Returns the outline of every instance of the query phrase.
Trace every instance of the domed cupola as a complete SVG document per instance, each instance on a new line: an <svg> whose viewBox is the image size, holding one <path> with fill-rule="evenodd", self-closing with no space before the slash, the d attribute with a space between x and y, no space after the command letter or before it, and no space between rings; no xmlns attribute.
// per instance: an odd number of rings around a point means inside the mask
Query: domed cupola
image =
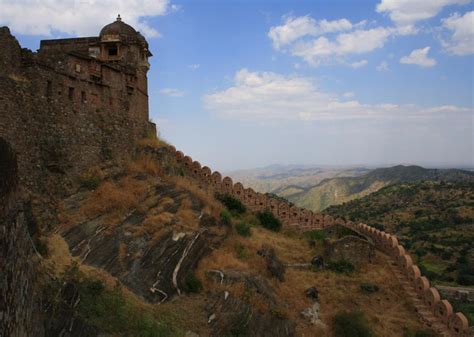
<svg viewBox="0 0 474 337"><path fill-rule="evenodd" d="M144 36L139 33L131 26L123 22L119 14L116 21L105 26L101 30L99 36L100 46L101 44L100 58L104 61L120 62L133 66L143 66L149 68L148 57L152 56L148 49L148 44Z"/></svg>
<svg viewBox="0 0 474 337"><path fill-rule="evenodd" d="M116 21L105 26L101 30L99 36L101 41L114 40L129 41L134 40L138 40L139 34L133 27L123 22L119 14Z"/></svg>

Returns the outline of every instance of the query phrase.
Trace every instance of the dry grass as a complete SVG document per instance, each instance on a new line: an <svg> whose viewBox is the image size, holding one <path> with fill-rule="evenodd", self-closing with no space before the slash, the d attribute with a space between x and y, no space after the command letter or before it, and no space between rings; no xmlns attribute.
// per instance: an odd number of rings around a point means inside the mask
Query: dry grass
<svg viewBox="0 0 474 337"><path fill-rule="evenodd" d="M157 176L161 174L161 169L157 161L152 156L148 155L142 155L127 164L127 172L132 175L145 173L149 174L153 176Z"/></svg>
<svg viewBox="0 0 474 337"><path fill-rule="evenodd" d="M148 137L150 138L145 138L138 141L137 144L138 146L143 147L151 147L157 149L161 148L168 147L171 145L165 141L164 140L157 137Z"/></svg>
<svg viewBox="0 0 474 337"><path fill-rule="evenodd" d="M215 199L213 191L210 189L208 189L195 181L186 177L174 176L170 177L167 177L167 180L175 185L180 188L187 191L197 197L204 205L203 212L210 214L216 217L218 217L223 208L222 204Z"/></svg>
<svg viewBox="0 0 474 337"><path fill-rule="evenodd" d="M295 269L287 268L284 283L272 278L267 278L276 293L276 298L287 304L278 306L276 310L282 315L288 317L297 323L297 336L332 336L331 324L332 318L341 311L359 310L365 313L376 336L402 336L404 327L412 329L419 329L423 326L417 321L412 305L406 300L406 295L388 266L389 261L384 255L378 254L375 263L367 265L353 275L344 275L336 274L330 271L321 271L315 272L308 269ZM315 249L309 247L305 240L299 237L289 237L258 228L252 228L253 233L250 238L244 238L233 236L227 239L222 247L205 258L198 265L197 274L203 281L205 289L213 289L226 290L235 296L244 296L247 301L257 308L263 310L268 307L267 301L257 294L250 294L246 291L241 289L241 285L219 285L205 277L205 271L211 269L234 269L252 273L259 273L268 277L264 259L257 255L256 251L265 243L270 244L274 247L277 255L285 263L302 263L307 262L322 250L321 246ZM322 321L327 324L326 328L315 327L305 322L300 313L313 304L304 294L305 290L313 285L320 291ZM359 290L362 283L373 283L382 287L380 291L371 295L366 295ZM239 259L234 248L237 244L242 245L248 252L249 257L244 260Z"/></svg>
<svg viewBox="0 0 474 337"><path fill-rule="evenodd" d="M101 184L96 190L92 192L81 206L79 212L87 218L91 218L106 214L105 225L111 225L131 210L137 207L142 199L144 199L148 190L146 181L138 180L129 177L125 177L116 182L108 181Z"/></svg>

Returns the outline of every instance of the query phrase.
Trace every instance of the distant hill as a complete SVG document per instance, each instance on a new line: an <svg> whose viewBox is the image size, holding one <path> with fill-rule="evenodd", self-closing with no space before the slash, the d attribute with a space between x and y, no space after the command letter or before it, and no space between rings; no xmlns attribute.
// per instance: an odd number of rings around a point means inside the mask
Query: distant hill
<svg viewBox="0 0 474 337"><path fill-rule="evenodd" d="M272 165L262 168L225 172L225 174L231 176L234 180L242 183L247 187L251 187L258 192L278 194L283 197L301 192L318 184L323 180L338 177L351 177L360 175L371 171L366 168L351 168L329 167L318 167L291 165Z"/></svg>
<svg viewBox="0 0 474 337"><path fill-rule="evenodd" d="M474 285L474 228L474 182L442 182L425 181L416 183L391 185L384 188L363 198L328 208L323 212L331 215L369 224L398 235L406 248L409 248L429 274L430 278L438 281L466 285Z"/></svg>
<svg viewBox="0 0 474 337"><path fill-rule="evenodd" d="M301 207L309 208L314 211L319 211L331 206L366 196L386 186L397 183L409 183L427 180L434 181L474 181L474 172L455 169L428 169L418 166L407 166L400 165L392 167L376 169L360 175L345 177L335 177L323 180L314 186L297 189L293 186L284 187L272 192L284 197Z"/></svg>

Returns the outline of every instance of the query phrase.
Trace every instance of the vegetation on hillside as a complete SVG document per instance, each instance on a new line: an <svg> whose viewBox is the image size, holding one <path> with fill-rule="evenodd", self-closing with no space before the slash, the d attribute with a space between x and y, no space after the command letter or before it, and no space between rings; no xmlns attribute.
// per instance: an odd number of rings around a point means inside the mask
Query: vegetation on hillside
<svg viewBox="0 0 474 337"><path fill-rule="evenodd" d="M460 170L449 170L427 169L417 166L404 166L400 165L395 167L376 169L365 174L352 177L337 177L323 180L318 184L309 188L305 188L301 191L293 194L289 194L284 190L280 191L288 200L301 207L307 208L317 212L330 206L339 204L363 197L386 186L397 183L412 183L426 180L435 181L461 181L470 182L474 181L474 173Z"/></svg>

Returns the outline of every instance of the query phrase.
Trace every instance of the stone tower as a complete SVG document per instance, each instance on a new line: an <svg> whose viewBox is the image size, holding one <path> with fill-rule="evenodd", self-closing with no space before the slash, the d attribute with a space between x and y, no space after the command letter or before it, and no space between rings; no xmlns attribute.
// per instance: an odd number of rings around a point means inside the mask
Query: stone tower
<svg viewBox="0 0 474 337"><path fill-rule="evenodd" d="M18 155L19 170L23 185L42 183L48 185L48 176L56 175L55 181L62 176L67 179L89 167L110 159L119 160L128 158L135 150L137 141L156 133L156 126L149 121L147 74L150 67L148 60L151 55L146 39L132 27L121 20L120 15L116 21L103 27L98 36L48 40L41 41L39 50L35 53L21 47L7 27L0 27L0 124L0 137L5 139ZM33 190L38 190L38 186L29 186Z"/></svg>

